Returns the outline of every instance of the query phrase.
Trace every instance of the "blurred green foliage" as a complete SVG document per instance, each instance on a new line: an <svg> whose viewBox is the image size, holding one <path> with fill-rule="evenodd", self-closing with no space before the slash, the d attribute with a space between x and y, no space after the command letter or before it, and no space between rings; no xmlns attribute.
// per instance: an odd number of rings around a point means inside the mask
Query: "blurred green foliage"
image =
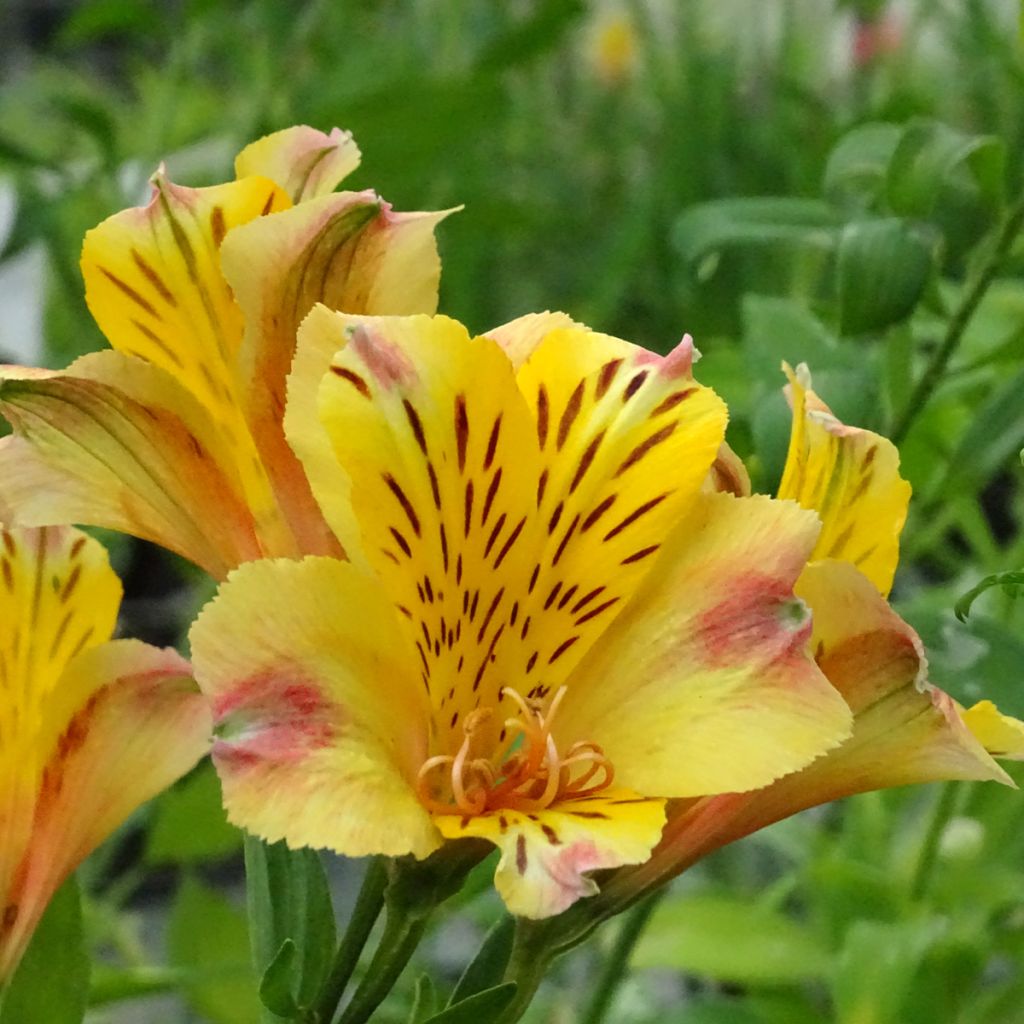
<svg viewBox="0 0 1024 1024"><path fill-rule="evenodd" d="M929 645L932 679L965 702L991 695L1009 712L1024 716L1024 602L1015 601L1024 554L1021 448L1024 443L1024 245L1016 238L994 262L993 241L1020 194L1024 137L1024 63L1016 3L983 0L957 2L673 0L464 0L306 0L8 2L0 15L0 186L14 202L13 224L0 242L0 300L42 304L41 363L57 366L104 343L85 308L76 261L83 232L112 212L143 200L147 175L164 159L173 178L194 185L226 179L233 153L251 138L295 122L352 129L365 157L351 187L374 187L401 209L466 207L442 226L442 310L481 330L533 309L560 308L593 326L663 351L688 330L705 355L696 373L730 402L730 437L761 489L771 490L780 474L789 430L779 362L809 363L817 390L843 420L884 431L901 428L902 467L915 492L894 600ZM619 1023L1023 1024L1024 1008L1024 811L1018 797L992 786L873 794L778 825L689 871L656 913L608 1019ZM95 952L90 1021L255 1021L260 1011L238 888L241 837L224 819L207 766L136 818L86 866L85 939ZM497 912L483 871L450 921L420 953L421 981L407 980L378 1016L383 1023L438 1018L459 976L448 947L463 933L467 961ZM138 546L127 552L127 631L181 631L197 601L195 577ZM563 962L527 1019L571 1021L603 952L600 941ZM310 994L290 985L286 929L256 959L280 967L262 992L276 1006ZM960 331L939 384L914 411L913 386L954 330ZM45 923L22 972L38 971L56 953ZM33 252L38 298L20 293L12 269ZM80 990L81 945L65 949L65 981ZM334 864L336 903L344 905L354 873ZM77 895L66 889L50 911L77 919ZM505 997L482 980L462 990L485 1002ZM301 926L334 933L321 908ZM976 601L962 623L953 608L968 590ZM990 273L975 309L971 297L980 272ZM171 990L183 995L171 1004L143 998ZM323 886L318 870L298 889Z"/></svg>

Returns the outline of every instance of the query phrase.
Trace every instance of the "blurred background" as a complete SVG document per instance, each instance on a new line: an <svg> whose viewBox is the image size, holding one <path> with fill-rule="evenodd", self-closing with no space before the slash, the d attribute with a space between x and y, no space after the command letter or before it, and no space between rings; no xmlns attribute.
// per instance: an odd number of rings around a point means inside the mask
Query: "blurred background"
<svg viewBox="0 0 1024 1024"><path fill-rule="evenodd" d="M695 373L730 403L730 442L748 462L757 490L775 489L789 436L780 360L809 363L817 390L843 420L896 435L914 495L893 602L928 643L933 681L968 703L983 693L1024 718L1024 607L1012 586L991 586L961 622L953 608L979 580L1024 567L1024 244L992 262L994 238L1020 197L1024 130L1024 44L1015 0L390 0L275 3L269 0L6 0L0 8L0 360L58 367L105 343L85 308L78 258L83 232L116 210L146 201L148 175L164 160L174 181L196 186L230 179L233 155L250 139L294 123L351 129L364 157L348 188L373 187L400 209L466 208L441 225L442 309L478 332L531 310L560 308L593 327L663 351L690 331L704 356ZM1024 1024L1024 800L1007 789L959 785L864 796L791 820L716 855L679 880L642 939L607 1020L629 1024L811 1024ZM88 930L103 966L93 971L90 1021L251 1024L259 1013L247 959L239 834L223 821L216 780L207 766L142 812L84 866ZM106 534L128 588L123 633L176 644L211 585L169 554ZM484 875L422 952L422 966L452 981L495 914ZM527 1019L572 1024L592 961L615 928L561 964ZM981 272L991 275L938 388L911 423L904 417L913 382L955 328ZM342 915L362 866L333 859L330 866ZM410 979L378 1019L404 1022L412 996Z"/></svg>

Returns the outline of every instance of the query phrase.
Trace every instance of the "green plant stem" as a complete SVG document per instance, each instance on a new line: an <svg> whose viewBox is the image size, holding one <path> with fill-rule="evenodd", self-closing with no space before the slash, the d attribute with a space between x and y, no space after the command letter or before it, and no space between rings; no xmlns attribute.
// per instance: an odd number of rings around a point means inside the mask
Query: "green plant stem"
<svg viewBox="0 0 1024 1024"><path fill-rule="evenodd" d="M948 782L943 784L931 816L921 847L910 888L910 896L913 901L920 902L927 894L933 874L943 833L955 810L961 787L957 783Z"/></svg>
<svg viewBox="0 0 1024 1024"><path fill-rule="evenodd" d="M317 1002L315 1019L326 1024L332 1021L374 925L384 905L384 893L388 879L386 866L382 857L372 858L368 864L356 902L344 935L336 951L330 974L326 980Z"/></svg>
<svg viewBox="0 0 1024 1024"><path fill-rule="evenodd" d="M389 906L384 932L363 980L339 1020L339 1024L365 1024L392 989L422 938L430 915L393 906Z"/></svg>
<svg viewBox="0 0 1024 1024"><path fill-rule="evenodd" d="M497 1024L514 1024L519 1021L531 1002L559 951L548 938L551 925L550 921L535 922L518 919L515 938L504 980L514 982L518 986L512 1000L502 1013Z"/></svg>
<svg viewBox="0 0 1024 1024"><path fill-rule="evenodd" d="M1024 194L1008 210L988 255L965 290L959 304L950 319L942 341L911 394L890 433L892 441L898 445L904 440L911 426L928 402L942 378L950 359L958 346L971 319L1006 257L1013 243L1024 225Z"/></svg>
<svg viewBox="0 0 1024 1024"><path fill-rule="evenodd" d="M613 945L602 965L597 985L581 1018L581 1024L603 1024L616 992L625 975L632 952L659 901L667 890L662 888L633 907L624 917Z"/></svg>

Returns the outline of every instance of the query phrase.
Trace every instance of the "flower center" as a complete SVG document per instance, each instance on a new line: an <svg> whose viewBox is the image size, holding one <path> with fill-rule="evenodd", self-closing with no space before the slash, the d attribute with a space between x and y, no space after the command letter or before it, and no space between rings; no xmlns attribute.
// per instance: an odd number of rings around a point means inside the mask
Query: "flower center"
<svg viewBox="0 0 1024 1024"><path fill-rule="evenodd" d="M576 742L562 755L558 752L550 727L568 687L561 686L545 712L542 703L528 700L509 686L499 692L520 706L517 717L505 719L502 735L510 738L488 757L479 752L481 728L494 716L492 708L480 708L470 713L463 724L464 738L457 754L433 756L423 763L417 778L417 791L423 803L432 813L474 815L503 808L527 812L541 810L560 800L578 799L603 790L611 784L615 772L599 745L588 741Z"/></svg>

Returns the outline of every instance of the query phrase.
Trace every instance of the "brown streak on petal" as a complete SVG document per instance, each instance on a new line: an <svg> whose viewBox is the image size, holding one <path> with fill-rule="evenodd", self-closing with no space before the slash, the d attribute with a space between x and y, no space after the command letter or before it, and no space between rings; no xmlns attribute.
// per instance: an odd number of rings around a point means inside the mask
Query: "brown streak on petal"
<svg viewBox="0 0 1024 1024"><path fill-rule="evenodd" d="M144 324L134 318L129 318L130 323L152 343L157 346L164 355L180 369L184 370L184 364L179 355L157 334ZM139 358L146 358L144 355Z"/></svg>
<svg viewBox="0 0 1024 1024"><path fill-rule="evenodd" d="M460 394L455 397L454 426L456 439L458 464L460 473L464 471L469 434L469 426L465 395Z"/></svg>
<svg viewBox="0 0 1024 1024"><path fill-rule="evenodd" d="M582 402L585 388L585 381L580 381L570 397L559 423L556 445L557 450L561 450L578 415L582 406Z"/></svg>
<svg viewBox="0 0 1024 1024"><path fill-rule="evenodd" d="M138 292L123 280L104 267L98 266L99 271L126 296L155 319L161 319L155 308Z"/></svg>
<svg viewBox="0 0 1024 1024"><path fill-rule="evenodd" d="M599 400L605 395L614 379L623 361L621 357L605 363L602 367L599 373L596 385L595 394L595 399Z"/></svg>
<svg viewBox="0 0 1024 1024"><path fill-rule="evenodd" d="M562 581L557 581L550 592L543 606L544 610L549 610L551 606L557 598L562 586Z"/></svg>
<svg viewBox="0 0 1024 1024"><path fill-rule="evenodd" d="M226 226L223 207L217 205L212 209L210 217L210 227L214 242L215 247L219 249L226 234Z"/></svg>
<svg viewBox="0 0 1024 1024"><path fill-rule="evenodd" d="M481 643L493 616L504 594L504 588L500 588L495 595L483 619L477 635L477 644Z"/></svg>
<svg viewBox="0 0 1024 1024"><path fill-rule="evenodd" d="M382 476L386 484L404 511L416 536L421 537L421 529L418 517L412 504L399 484L391 474L384 472Z"/></svg>
<svg viewBox="0 0 1024 1024"><path fill-rule="evenodd" d="M390 531L392 535L399 547L407 557L411 557L411 550L409 544L401 533L395 527L389 527Z"/></svg>
<svg viewBox="0 0 1024 1024"><path fill-rule="evenodd" d="M569 488L569 494L573 494L579 485L593 461L597 451L605 435L606 431L602 430L594 437L581 457L575 474Z"/></svg>
<svg viewBox="0 0 1024 1024"><path fill-rule="evenodd" d="M669 496L671 492L666 492L644 503L623 519L604 536L603 541L608 541L612 539L648 512L656 507Z"/></svg>
<svg viewBox="0 0 1024 1024"><path fill-rule="evenodd" d="M622 399L624 403L629 401L635 394L643 384L648 375L648 370L643 370L632 377L623 392Z"/></svg>
<svg viewBox="0 0 1024 1024"><path fill-rule="evenodd" d="M576 603L571 610L572 614L577 614L589 603L603 592L604 592L607 586L601 585L589 592Z"/></svg>
<svg viewBox="0 0 1024 1024"><path fill-rule="evenodd" d="M337 376L350 382L364 398L371 399L371 394L369 388L365 380L358 374L348 368L331 365L331 372Z"/></svg>
<svg viewBox="0 0 1024 1024"><path fill-rule="evenodd" d="M554 556L552 560L552 566L556 566L561 558L579 522L579 515L577 514L570 525L565 532L557 548Z"/></svg>
<svg viewBox="0 0 1024 1024"><path fill-rule="evenodd" d="M526 874L528 863L526 841L525 836L521 834L517 837L516 846L516 865L518 872L521 876Z"/></svg>
<svg viewBox="0 0 1024 1024"><path fill-rule="evenodd" d="M466 483L464 497L464 537L468 538L471 527L474 492L473 482L470 478Z"/></svg>
<svg viewBox="0 0 1024 1024"><path fill-rule="evenodd" d="M854 523L851 522L840 532L831 545L827 553L824 557L829 558L834 558L838 556L851 539L854 529Z"/></svg>
<svg viewBox="0 0 1024 1024"><path fill-rule="evenodd" d="M537 494L536 502L539 509L542 502L549 476L549 471L546 467L542 472L538 481Z"/></svg>
<svg viewBox="0 0 1024 1024"><path fill-rule="evenodd" d="M276 193L275 191L271 191L266 200L261 210L261 216L265 216L270 213L273 206Z"/></svg>
<svg viewBox="0 0 1024 1024"><path fill-rule="evenodd" d="M652 411L651 416L653 417L673 409L692 394L696 392L697 388L690 388L672 393L667 397Z"/></svg>
<svg viewBox="0 0 1024 1024"><path fill-rule="evenodd" d="M617 498L617 494L612 494L601 501L587 516L584 520L581 526L581 534L590 529L608 510L613 505Z"/></svg>
<svg viewBox="0 0 1024 1024"><path fill-rule="evenodd" d="M619 467L615 474L616 478L643 459L653 448L667 440L674 432L677 426L677 421L673 421L651 435L635 448L631 452Z"/></svg>
<svg viewBox="0 0 1024 1024"><path fill-rule="evenodd" d="M553 534L559 523L565 503L560 501L554 510L548 524L548 531L549 535Z"/></svg>
<svg viewBox="0 0 1024 1024"><path fill-rule="evenodd" d="M481 516L481 526L486 525L493 502L500 486L502 475L502 469L498 466L492 478L486 494Z"/></svg>
<svg viewBox="0 0 1024 1024"><path fill-rule="evenodd" d="M526 524L526 517L523 517L516 526L506 540L494 562L493 568L497 570L518 538Z"/></svg>
<svg viewBox="0 0 1024 1024"><path fill-rule="evenodd" d="M549 658L547 663L550 665L556 661L571 647L579 640L579 636L572 636L559 645Z"/></svg>
<svg viewBox="0 0 1024 1024"><path fill-rule="evenodd" d="M547 392L543 384L538 385L537 406L537 428L538 442L541 449L543 449L546 443L549 424L549 402Z"/></svg>
<svg viewBox="0 0 1024 1024"><path fill-rule="evenodd" d="M59 594L59 599L61 603L66 603L76 587L81 577L82 568L80 564L74 566Z"/></svg>
<svg viewBox="0 0 1024 1024"><path fill-rule="evenodd" d="M497 520L489 537L484 550L484 558L489 557L492 548L505 524L507 517L507 513L502 513Z"/></svg>
<svg viewBox="0 0 1024 1024"><path fill-rule="evenodd" d="M578 590L578 584L574 584L563 593L558 603L558 609L562 611Z"/></svg>
<svg viewBox="0 0 1024 1024"><path fill-rule="evenodd" d="M500 412L495 419L489 438L484 459L483 468L485 472L489 470L493 462L499 437L502 420L502 415Z"/></svg>
<svg viewBox="0 0 1024 1024"><path fill-rule="evenodd" d="M549 825L543 822L540 827L551 845L561 845L561 841L554 829Z"/></svg>
<svg viewBox="0 0 1024 1024"><path fill-rule="evenodd" d="M634 563L641 560L646 557L655 552L659 549L660 544L656 544L639 550L621 561L619 565L626 565Z"/></svg>
<svg viewBox="0 0 1024 1024"><path fill-rule="evenodd" d="M430 482L432 495L435 506L439 511L442 507L438 481L432 462L428 459L426 463Z"/></svg>
<svg viewBox="0 0 1024 1024"><path fill-rule="evenodd" d="M427 446L424 432L421 420L415 408L406 397L402 403L407 418L421 452L425 455L427 454Z"/></svg>
<svg viewBox="0 0 1024 1024"><path fill-rule="evenodd" d="M581 626L618 602L621 597L613 597L583 615L575 621L575 626Z"/></svg>
<svg viewBox="0 0 1024 1024"><path fill-rule="evenodd" d="M130 252L137 267L165 302L172 307L177 307L177 302L174 295L155 269L151 266L137 250L133 247Z"/></svg>

